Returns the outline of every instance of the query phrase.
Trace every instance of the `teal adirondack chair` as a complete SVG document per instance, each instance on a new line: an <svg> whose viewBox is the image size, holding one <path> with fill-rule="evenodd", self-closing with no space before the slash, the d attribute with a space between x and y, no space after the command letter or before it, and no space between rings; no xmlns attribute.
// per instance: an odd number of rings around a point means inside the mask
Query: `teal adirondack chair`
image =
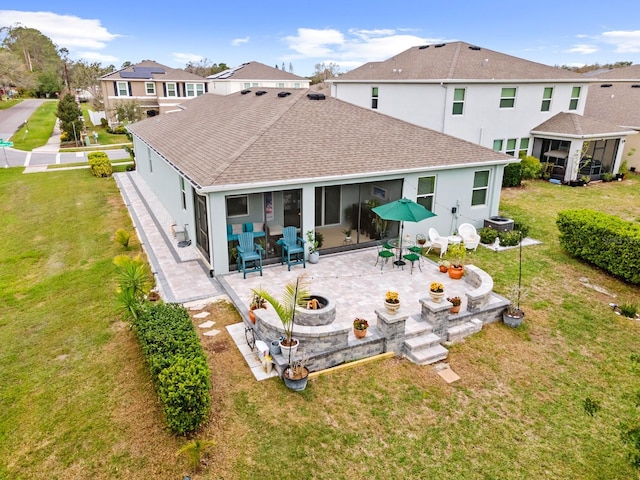
<svg viewBox="0 0 640 480"><path fill-rule="evenodd" d="M281 254L281 264L287 263L289 272L292 265L303 263L303 268L306 268L305 255L305 250L304 246L305 242L302 238L297 235L297 228L293 226L289 226L283 228L283 237L278 242L281 246L282 253Z"/></svg>
<svg viewBox="0 0 640 480"><path fill-rule="evenodd" d="M238 270L243 272L243 278L246 278L246 272L259 271L262 277L262 266L263 248L258 244L254 243L254 236L253 232L246 232L244 233L238 234L238 244L237 248L238 256Z"/></svg>

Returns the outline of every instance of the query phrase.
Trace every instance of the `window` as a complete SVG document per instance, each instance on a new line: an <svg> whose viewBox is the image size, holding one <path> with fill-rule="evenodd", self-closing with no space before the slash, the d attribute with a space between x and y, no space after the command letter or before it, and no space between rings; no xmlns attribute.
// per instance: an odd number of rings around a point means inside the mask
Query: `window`
<svg viewBox="0 0 640 480"><path fill-rule="evenodd" d="M569 110L577 110L578 106L579 99L581 91L581 87L573 87L572 90L571 98L569 106Z"/></svg>
<svg viewBox="0 0 640 480"><path fill-rule="evenodd" d="M187 209L186 194L186 188L185 184L184 177L180 177L180 183L181 197L182 209L185 210Z"/></svg>
<svg viewBox="0 0 640 480"><path fill-rule="evenodd" d="M453 105L452 114L455 115L462 115L463 111L465 95L465 88L455 88L454 91Z"/></svg>
<svg viewBox="0 0 640 480"><path fill-rule="evenodd" d="M496 151L502 152L503 148L503 139L497 139L493 141L493 150Z"/></svg>
<svg viewBox="0 0 640 480"><path fill-rule="evenodd" d="M502 88L501 93L500 108L512 108L515 106L516 88L511 87L509 88Z"/></svg>
<svg viewBox="0 0 640 480"><path fill-rule="evenodd" d="M545 87L544 90L543 94L543 98L541 107L541 111L545 112L550 111L551 100L553 93L553 87Z"/></svg>
<svg viewBox="0 0 640 480"><path fill-rule="evenodd" d="M145 82L145 86L146 94L149 95L155 95L156 93L155 87L155 83L153 82Z"/></svg>
<svg viewBox="0 0 640 480"><path fill-rule="evenodd" d="M253 87L258 87L259 85L259 83L258 82L254 82L250 85Z"/></svg>
<svg viewBox="0 0 640 480"><path fill-rule="evenodd" d="M239 196L233 196L227 197L226 201L227 211L227 217L233 217L244 216L248 215L248 195L241 195Z"/></svg>
<svg viewBox="0 0 640 480"><path fill-rule="evenodd" d="M177 97L177 88L176 83L172 82L170 83L166 83L166 96L169 97Z"/></svg>
<svg viewBox="0 0 640 480"><path fill-rule="evenodd" d="M300 88L300 83L298 82L294 82L294 88Z"/></svg>
<svg viewBox="0 0 640 480"><path fill-rule="evenodd" d="M475 172L473 188L471 206L486 205L489 181L489 171L487 170Z"/></svg>
<svg viewBox="0 0 640 480"><path fill-rule="evenodd" d="M529 139L528 137L526 138L521 138L520 141L520 146L519 150L518 155L519 158L523 158L527 156L529 144Z"/></svg>
<svg viewBox="0 0 640 480"><path fill-rule="evenodd" d="M280 82L279 84L278 82L278 88L283 88L285 87L285 83L284 82Z"/></svg>
<svg viewBox="0 0 640 480"><path fill-rule="evenodd" d="M372 99L371 108L373 109L377 109L378 107L378 96L379 90L378 92L378 87L372 87Z"/></svg>
<svg viewBox="0 0 640 480"><path fill-rule="evenodd" d="M129 82L122 82L118 81L120 82L116 82L117 84L117 88L116 86L117 92L117 96L129 96L128 83Z"/></svg>
<svg viewBox="0 0 640 480"><path fill-rule="evenodd" d="M423 177L418 179L417 199L417 203L423 206L428 210L433 211L434 200L435 186L435 176L429 176L427 177Z"/></svg>
<svg viewBox="0 0 640 480"><path fill-rule="evenodd" d="M250 82L244 82L243 87L245 89L250 88L251 84L250 86Z"/></svg>
<svg viewBox="0 0 640 480"><path fill-rule="evenodd" d="M186 96L189 97L195 97L203 94L204 92L204 84L202 83L186 83Z"/></svg>
<svg viewBox="0 0 640 480"><path fill-rule="evenodd" d="M517 143L517 138L507 139L506 149L505 153L512 156L515 156L516 147Z"/></svg>

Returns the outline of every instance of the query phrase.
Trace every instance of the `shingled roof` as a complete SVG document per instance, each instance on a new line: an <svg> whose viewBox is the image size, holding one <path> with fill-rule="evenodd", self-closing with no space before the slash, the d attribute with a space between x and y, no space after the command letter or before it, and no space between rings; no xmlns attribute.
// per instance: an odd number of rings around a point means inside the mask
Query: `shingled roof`
<svg viewBox="0 0 640 480"><path fill-rule="evenodd" d="M298 76L292 73L272 67L266 65L255 61L251 61L212 75L206 77L211 80L231 80L235 81L244 80L288 80L292 81L299 80L307 80L306 78Z"/></svg>
<svg viewBox="0 0 640 480"><path fill-rule="evenodd" d="M137 80L141 81L146 80L181 81L190 81L203 82L207 79L198 75L179 69L176 69L163 65L151 60L144 60L144 61L105 75L100 78L104 80Z"/></svg>
<svg viewBox="0 0 640 480"><path fill-rule="evenodd" d="M636 65L632 65L627 67L616 68L604 72L599 73L595 76L599 79L620 80L634 80L640 82L640 64Z"/></svg>
<svg viewBox="0 0 640 480"><path fill-rule="evenodd" d="M309 89L294 89L285 96L278 95L281 90L263 88L244 94L240 92L229 95L204 94L188 102L183 111L155 117L130 125L129 130L182 172L199 188L220 189L235 185L304 182L333 178L359 178L363 176L492 163L507 163L512 157L460 139L418 126L329 97L319 100L308 99ZM258 97L257 90L266 92Z"/></svg>
<svg viewBox="0 0 640 480"><path fill-rule="evenodd" d="M446 43L413 47L383 62L369 62L339 77L329 80L334 82L372 80L379 81L398 81L419 80L424 81L463 80L467 82L472 80L487 81L513 80L526 81L542 80L565 81L590 81L579 73L530 61L476 46L463 42Z"/></svg>
<svg viewBox="0 0 640 480"><path fill-rule="evenodd" d="M554 134L566 136L582 137L603 136L618 136L628 134L633 134L634 132L614 124L573 113L560 112L531 130L532 134Z"/></svg>
<svg viewBox="0 0 640 480"><path fill-rule="evenodd" d="M602 83L603 87L597 84L590 86L585 105L585 115L596 118L621 126L640 130L640 81L638 82L618 82Z"/></svg>

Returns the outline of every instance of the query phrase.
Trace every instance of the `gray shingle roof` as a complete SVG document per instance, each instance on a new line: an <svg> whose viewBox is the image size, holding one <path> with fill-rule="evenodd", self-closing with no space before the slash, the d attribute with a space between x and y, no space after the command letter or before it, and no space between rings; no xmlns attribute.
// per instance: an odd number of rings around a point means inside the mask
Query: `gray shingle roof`
<svg viewBox="0 0 640 480"><path fill-rule="evenodd" d="M164 70L165 73L150 73L151 78L155 80L172 81L191 81L204 82L206 79L195 74L179 69L174 69L150 60L146 60L123 69L102 76L101 79L106 80L136 80L140 81L149 80L149 79L125 77L121 76L121 72L134 72L135 67L146 69L150 69L151 68Z"/></svg>
<svg viewBox="0 0 640 480"><path fill-rule="evenodd" d="M636 65L632 65L627 67L617 68L600 73L597 76L597 78L602 79L608 79L612 80L616 79L623 80L635 80L640 82L640 64Z"/></svg>
<svg viewBox="0 0 640 480"><path fill-rule="evenodd" d="M573 113L562 112L555 115L546 121L535 127L531 131L536 133L557 134L575 136L589 136L604 135L608 134L613 135L623 135L629 133L629 129L626 129L611 123Z"/></svg>
<svg viewBox="0 0 640 480"><path fill-rule="evenodd" d="M330 81L338 82L349 80L399 81L416 80L430 81L449 80L482 80L486 81L513 80L573 80L588 81L583 75L563 69L542 64L479 47L463 42L452 42L450 43L417 47L413 47L385 61L368 63Z"/></svg>
<svg viewBox="0 0 640 480"><path fill-rule="evenodd" d="M265 89L266 95L256 96L254 91L244 96L239 92L227 96L208 94L190 100L183 111L151 118L129 126L131 131L184 173L199 187L218 187L251 183L273 183L404 171L491 162L505 162L514 158L469 142L421 127L329 97L324 100L311 100L307 98L308 89L292 90L289 96L281 98L277 95L280 89Z"/></svg>
<svg viewBox="0 0 640 480"><path fill-rule="evenodd" d="M307 80L306 78L298 76L292 73L281 70L277 68L271 67L256 61L251 61L207 77L209 80L231 80L235 81L242 80Z"/></svg>
<svg viewBox="0 0 640 480"><path fill-rule="evenodd" d="M632 85L640 85L640 80L636 83L632 82L617 82L603 83L611 86L605 88L601 87L597 84L590 86L587 97L585 107L585 115L622 126L629 127L640 130L640 87L632 87Z"/></svg>

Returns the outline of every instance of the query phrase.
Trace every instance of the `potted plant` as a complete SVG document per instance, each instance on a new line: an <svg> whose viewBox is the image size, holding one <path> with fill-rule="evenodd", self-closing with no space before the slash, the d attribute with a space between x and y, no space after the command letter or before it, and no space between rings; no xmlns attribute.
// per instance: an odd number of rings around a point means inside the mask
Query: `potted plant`
<svg viewBox="0 0 640 480"><path fill-rule="evenodd" d="M445 273L447 273L450 266L450 262L447 260L440 260L439 263L438 262L440 272Z"/></svg>
<svg viewBox="0 0 640 480"><path fill-rule="evenodd" d="M433 302L438 303L441 301L444 296L444 286L442 283L433 281L430 285L429 294Z"/></svg>
<svg viewBox="0 0 640 480"><path fill-rule="evenodd" d="M319 260L319 253L318 249L320 248L320 243L317 237L320 236L315 234L314 230L309 230L306 232L307 238L307 243L309 246L309 263L316 264Z"/></svg>
<svg viewBox="0 0 640 480"><path fill-rule="evenodd" d="M253 293L258 295L265 299L271 305L281 321L284 331L284 335L279 342L283 356L290 361L295 354L299 343L297 339L293 338L292 331L296 306L304 307L309 299L310 295L308 285L302 280L299 277L297 281L286 284L281 299L277 299L267 291L261 288L257 289L251 289Z"/></svg>
<svg viewBox="0 0 640 480"><path fill-rule="evenodd" d="M252 322L255 323L256 319L254 312L257 308L262 308L266 309L267 304L265 299L261 295L254 293L251 301L249 305L249 315Z"/></svg>
<svg viewBox="0 0 640 480"><path fill-rule="evenodd" d="M400 303L399 296L398 292L394 291L387 291L385 299L385 307L388 313L393 314L397 312L400 307Z"/></svg>
<svg viewBox="0 0 640 480"><path fill-rule="evenodd" d="M362 318L356 318L353 323L354 335L355 333L356 338L363 338L366 336L367 330L369 325L367 320Z"/></svg>
<svg viewBox="0 0 640 480"><path fill-rule="evenodd" d="M308 380L309 371L306 365L308 362L308 358L302 354L301 356L290 361L288 366L283 373L283 379L286 386L290 389L296 391L301 391L306 388Z"/></svg>
<svg viewBox="0 0 640 480"><path fill-rule="evenodd" d="M455 297L449 297L448 296L447 301L451 302L453 306L450 309L450 313L459 313L461 306L461 297L457 296L453 296Z"/></svg>
<svg viewBox="0 0 640 480"><path fill-rule="evenodd" d="M342 231L342 232L345 236L344 242L345 244L352 243L351 234L352 236L352 227L351 229L350 227L343 230Z"/></svg>
<svg viewBox="0 0 640 480"><path fill-rule="evenodd" d="M505 296L509 301L510 303L507 308L503 313L503 322L507 325L514 328L520 326L525 316L524 312L520 307L520 300L523 295L524 297L524 289L519 285L513 285L508 290Z"/></svg>
<svg viewBox="0 0 640 480"><path fill-rule="evenodd" d="M464 260L466 256L467 252L465 247L464 242L461 242L457 244L450 245L447 250L447 256L450 260L450 265L448 269L448 273L450 278L455 279L459 279L463 277L464 271Z"/></svg>

